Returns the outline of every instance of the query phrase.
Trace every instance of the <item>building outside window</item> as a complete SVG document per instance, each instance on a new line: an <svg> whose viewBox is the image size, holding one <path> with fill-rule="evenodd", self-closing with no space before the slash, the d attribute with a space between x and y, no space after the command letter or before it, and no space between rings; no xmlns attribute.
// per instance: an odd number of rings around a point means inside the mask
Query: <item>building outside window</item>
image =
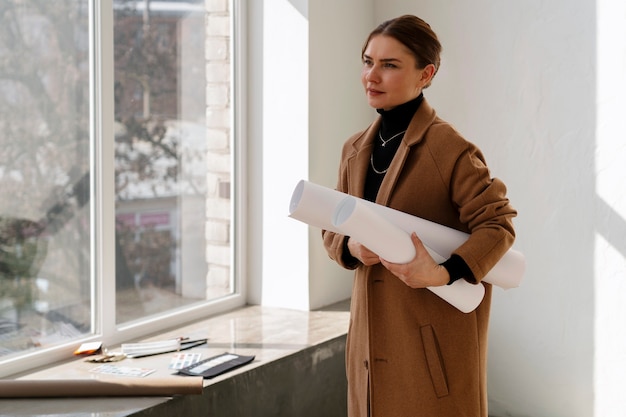
<svg viewBox="0 0 626 417"><path fill-rule="evenodd" d="M208 306L215 312L221 302L240 295L235 259L235 164L234 39L236 2L195 0L79 0L71 2L51 2L47 0L5 0L0 7L0 259L0 365L21 361L26 356L56 349L65 352L80 341L97 338L113 341L121 334L129 337L142 335L142 323L165 317L162 326L182 322ZM101 198L115 200L114 221L107 225L95 190L108 180L114 193ZM95 265L110 262L101 258L102 246L115 253L114 278L101 275ZM97 73L113 67L113 85L101 85ZM112 57L98 56L100 36L112 45ZM110 160L98 153L98 143L115 142ZM103 137L97 122L113 125L111 137ZM112 227L114 238L107 241L95 231ZM101 300L101 291L115 296L115 309L107 305L114 300ZM113 20L101 19L100 8L108 7ZM130 333L119 332L119 326L134 326ZM113 114L106 113L106 103L112 103ZM26 363L14 369L27 369Z"/></svg>

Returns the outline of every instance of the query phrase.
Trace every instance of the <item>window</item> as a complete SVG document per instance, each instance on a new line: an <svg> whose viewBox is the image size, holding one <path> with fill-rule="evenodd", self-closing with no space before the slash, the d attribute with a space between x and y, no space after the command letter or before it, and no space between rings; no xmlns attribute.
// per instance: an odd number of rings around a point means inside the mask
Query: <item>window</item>
<svg viewBox="0 0 626 417"><path fill-rule="evenodd" d="M47 0L6 0L0 10L0 184L0 358L4 375L64 357L82 341L98 339L112 344L244 303L238 278L235 235L237 194L234 85L236 80L233 34L237 28L235 1L171 0L79 0L72 2L51 2ZM98 53L107 49L93 39L112 46L111 56ZM110 67L114 72L113 77L98 77ZM115 253L114 265L102 253ZM113 79L112 85L102 84L104 79Z"/></svg>

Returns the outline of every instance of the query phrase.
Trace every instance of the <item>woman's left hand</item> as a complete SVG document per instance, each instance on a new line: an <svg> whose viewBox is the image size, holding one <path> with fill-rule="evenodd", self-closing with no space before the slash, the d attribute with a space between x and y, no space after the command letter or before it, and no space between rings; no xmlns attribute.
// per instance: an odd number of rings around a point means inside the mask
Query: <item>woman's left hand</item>
<svg viewBox="0 0 626 417"><path fill-rule="evenodd" d="M416 233L412 233L411 238L415 248L416 254L414 258L409 263L403 264L398 264L389 262L381 258L381 262L387 269L401 280L408 286L412 288L423 288L433 286L442 286L447 284L450 280L450 276L445 268L437 263L428 252Z"/></svg>

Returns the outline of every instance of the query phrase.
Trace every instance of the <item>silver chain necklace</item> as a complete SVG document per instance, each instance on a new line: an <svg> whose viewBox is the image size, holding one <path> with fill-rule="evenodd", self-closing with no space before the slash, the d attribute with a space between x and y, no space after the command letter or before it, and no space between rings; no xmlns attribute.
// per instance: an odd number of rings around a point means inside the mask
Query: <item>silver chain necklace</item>
<svg viewBox="0 0 626 417"><path fill-rule="evenodd" d="M371 167L375 173L380 175L385 174L388 170L388 168L385 169L381 171L377 170L375 166L374 167L373 156L373 152L370 156L370 163Z"/></svg>
<svg viewBox="0 0 626 417"><path fill-rule="evenodd" d="M386 140L384 140L379 130L378 134L380 139L382 143L382 147L385 147L386 144L397 137L405 133L407 131L405 130L394 135L390 138ZM381 175L385 174L388 170L389 167L381 171L377 169L374 165L373 156L373 151L370 157L370 163L371 167L375 173Z"/></svg>
<svg viewBox="0 0 626 417"><path fill-rule="evenodd" d="M385 147L387 143L406 132L406 130L398 133L394 135L390 138L386 140L382 137L380 130L379 129L378 135L382 143L382 146Z"/></svg>

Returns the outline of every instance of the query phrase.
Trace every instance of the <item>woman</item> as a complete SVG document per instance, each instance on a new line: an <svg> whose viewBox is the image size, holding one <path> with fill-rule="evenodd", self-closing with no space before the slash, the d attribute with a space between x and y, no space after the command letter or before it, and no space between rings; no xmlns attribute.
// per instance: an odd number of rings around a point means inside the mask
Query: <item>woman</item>
<svg viewBox="0 0 626 417"><path fill-rule="evenodd" d="M363 68L361 78L369 105L377 110L379 117L365 130L352 136L343 146L337 189L468 233L471 237L442 264L437 264L425 249L418 236L411 235L417 256L410 262L402 265L389 263L350 237L323 231L324 244L330 256L343 267L356 270L351 305L351 319L347 345L348 404L349 417L487 417L486 368L487 333L491 294L491 285L480 281L513 244L515 233L511 222L517 212L509 205L504 183L491 177L481 151L438 117L423 96L422 90L429 86L439 67L441 46L430 26L418 17L406 15L384 22L369 35L362 50ZM467 314L460 312L424 287L451 284L458 278L486 287L485 298L476 310Z"/></svg>

